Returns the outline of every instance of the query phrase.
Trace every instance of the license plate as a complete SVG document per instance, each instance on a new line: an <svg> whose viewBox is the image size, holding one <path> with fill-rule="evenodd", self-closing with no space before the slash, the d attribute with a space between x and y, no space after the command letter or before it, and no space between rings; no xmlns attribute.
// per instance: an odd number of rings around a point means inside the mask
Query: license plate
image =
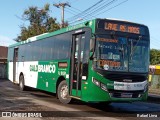
<svg viewBox="0 0 160 120"><path fill-rule="evenodd" d="M132 98L132 93L121 93L121 97L124 98Z"/></svg>

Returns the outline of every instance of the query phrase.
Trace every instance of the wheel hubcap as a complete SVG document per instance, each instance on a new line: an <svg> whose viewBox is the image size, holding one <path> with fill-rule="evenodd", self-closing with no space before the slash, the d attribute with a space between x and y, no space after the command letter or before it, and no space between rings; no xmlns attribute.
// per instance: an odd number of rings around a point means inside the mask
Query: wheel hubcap
<svg viewBox="0 0 160 120"><path fill-rule="evenodd" d="M20 84L19 82L20 88L24 89L23 88L23 79L21 75L20 77Z"/></svg>
<svg viewBox="0 0 160 120"><path fill-rule="evenodd" d="M20 87L23 88L23 85L21 80L20 85Z"/></svg>
<svg viewBox="0 0 160 120"><path fill-rule="evenodd" d="M67 85L63 85L65 86L62 86L61 91L61 96L63 99L67 99L68 93L68 89Z"/></svg>
<svg viewBox="0 0 160 120"><path fill-rule="evenodd" d="M20 86L22 89L22 82L20 82Z"/></svg>

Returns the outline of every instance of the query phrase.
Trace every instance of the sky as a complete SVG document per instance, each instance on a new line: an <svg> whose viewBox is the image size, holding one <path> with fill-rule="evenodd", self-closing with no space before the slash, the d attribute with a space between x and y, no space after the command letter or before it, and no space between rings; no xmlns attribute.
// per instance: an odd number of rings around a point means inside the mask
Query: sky
<svg viewBox="0 0 160 120"><path fill-rule="evenodd" d="M51 4L50 5L50 16L55 17L60 24L61 18L61 11L60 9L53 6L53 4L63 2L67 2L69 3L71 7L66 6L65 11L65 18L68 22L73 23L78 19L73 19L73 16L76 15L82 11L83 11L90 7L96 3L101 0L1 0L0 7L0 16L1 14L0 21L0 46L7 46L14 43L14 39L20 34L20 26L22 25L26 25L27 27L28 23L27 22L22 20L22 15L25 9L26 9L31 6L38 6L36 7L41 8L47 3ZM151 44L151 48L158 49L160 49L160 13L159 15L160 7L160 0L114 0L116 1L112 4L104 6L103 9L98 9L99 12L95 14L95 13L94 9L92 9L93 13L92 14L94 15L88 15L85 17L89 19L97 17L98 18L109 18L120 19L134 22L138 23L143 24L149 27ZM103 2L108 2L113 1L111 0L103 0ZM101 6L105 5L102 2Z"/></svg>

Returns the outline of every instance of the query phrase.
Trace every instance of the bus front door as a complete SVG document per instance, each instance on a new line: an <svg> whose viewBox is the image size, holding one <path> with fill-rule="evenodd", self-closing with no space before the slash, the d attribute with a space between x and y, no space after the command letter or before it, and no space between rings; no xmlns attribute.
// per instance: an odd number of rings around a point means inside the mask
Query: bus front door
<svg viewBox="0 0 160 120"><path fill-rule="evenodd" d="M17 70L17 64L16 64L18 61L18 48L14 48L14 52L13 61L13 82L16 82Z"/></svg>
<svg viewBox="0 0 160 120"><path fill-rule="evenodd" d="M71 68L70 86L70 95L73 96L80 98L81 96L81 82L82 78L83 64L83 60L82 62L83 58L84 47L85 39L85 33L80 33L82 34L73 35L72 38L73 42L72 40L72 53Z"/></svg>

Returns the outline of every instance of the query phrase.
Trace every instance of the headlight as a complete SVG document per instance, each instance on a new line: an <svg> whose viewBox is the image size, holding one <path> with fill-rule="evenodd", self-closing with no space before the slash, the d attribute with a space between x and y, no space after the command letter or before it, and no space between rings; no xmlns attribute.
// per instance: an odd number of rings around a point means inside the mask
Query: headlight
<svg viewBox="0 0 160 120"><path fill-rule="evenodd" d="M100 82L93 78L93 80L92 80L94 84L100 87Z"/></svg>
<svg viewBox="0 0 160 120"><path fill-rule="evenodd" d="M93 78L92 81L95 85L101 88L102 90L107 91L108 91L107 88L108 87L104 84Z"/></svg>
<svg viewBox="0 0 160 120"><path fill-rule="evenodd" d="M101 89L105 90L103 91L108 91L106 85L102 83L101 84Z"/></svg>

